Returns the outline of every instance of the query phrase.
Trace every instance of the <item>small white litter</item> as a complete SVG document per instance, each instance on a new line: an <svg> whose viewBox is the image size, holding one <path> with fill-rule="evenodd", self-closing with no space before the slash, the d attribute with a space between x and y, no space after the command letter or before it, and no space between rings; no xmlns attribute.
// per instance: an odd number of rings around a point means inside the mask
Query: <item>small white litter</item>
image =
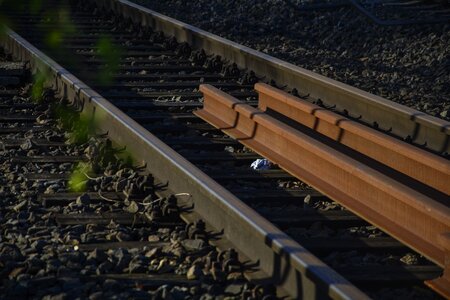
<svg viewBox="0 0 450 300"><path fill-rule="evenodd" d="M267 170L271 168L272 164L269 160L265 159L256 159L251 165L250 167L254 170Z"/></svg>

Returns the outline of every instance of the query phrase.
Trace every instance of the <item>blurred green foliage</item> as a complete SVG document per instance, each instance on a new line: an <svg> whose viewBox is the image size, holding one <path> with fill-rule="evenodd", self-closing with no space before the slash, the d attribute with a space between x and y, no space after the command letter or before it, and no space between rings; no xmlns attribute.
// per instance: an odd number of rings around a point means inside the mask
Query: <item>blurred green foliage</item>
<svg viewBox="0 0 450 300"><path fill-rule="evenodd" d="M54 30L47 34L46 40L46 44L50 47L53 48L57 48L62 43L63 39L63 35L60 31Z"/></svg>
<svg viewBox="0 0 450 300"><path fill-rule="evenodd" d="M0 0L0 39L2 39L5 37L6 33L6 29L9 27L11 27L11 21L8 15L6 15L3 11L2 7L6 6L5 5L5 1L4 0Z"/></svg>
<svg viewBox="0 0 450 300"><path fill-rule="evenodd" d="M68 132L66 136L67 138L67 143L72 144L84 144L88 142L91 136L95 135L96 128L96 124L94 120L85 115L79 113L65 105L57 105L54 109L54 114L58 121L59 127ZM68 182L70 191L75 192L83 192L88 188L89 176L94 176L94 172L92 164L89 162L81 162L76 165L73 171Z"/></svg>
<svg viewBox="0 0 450 300"><path fill-rule="evenodd" d="M89 179L88 176L95 176L94 172L93 172L91 164L87 162L81 162L76 165L70 177L68 182L69 190L72 192L83 192L87 190L88 186Z"/></svg>
<svg viewBox="0 0 450 300"><path fill-rule="evenodd" d="M8 27L10 27L9 23L9 19L0 14L0 39L3 39L5 37L6 33L7 26Z"/></svg>
<svg viewBox="0 0 450 300"><path fill-rule="evenodd" d="M46 27L46 22L42 21L40 26L45 33L46 31L45 39L45 43L48 47L62 51L63 49L61 47L65 39L70 37L77 32L76 28L74 24L70 18L70 14L68 10L63 8L46 11L43 15L43 20L52 20L52 27L50 28Z"/></svg>
<svg viewBox="0 0 450 300"><path fill-rule="evenodd" d="M126 166L133 166L135 165L135 161L132 154L127 150L123 150L118 156Z"/></svg>
<svg viewBox="0 0 450 300"><path fill-rule="evenodd" d="M81 144L85 143L89 140L90 136L94 135L96 131L96 123L94 119L83 114L79 114L72 109L64 105L58 105L54 110L56 118L58 118L60 127L65 130L69 131L68 138L68 143Z"/></svg>
<svg viewBox="0 0 450 300"><path fill-rule="evenodd" d="M79 64L71 53L65 49L64 44L70 38L78 33L75 25L72 21L68 10L59 5L67 2L61 1L49 8L44 6L46 0L0 0L0 37L5 36L7 28L16 29L15 22L17 21L6 12L15 11L19 13L31 13L42 20L35 26L43 33L43 41L51 56L55 55L54 59L63 58L66 68ZM87 143L96 132L96 123L93 118L79 113L72 109L62 105L54 105L54 115L59 121L59 126L67 132L68 143L82 144ZM94 75L98 84L107 85L113 82L114 75L118 70L121 56L123 52L122 48L114 44L110 36L101 36L96 43L97 54L102 63L99 68L98 73ZM83 192L89 187L90 177L95 175L95 163L89 162L81 162L74 168L69 181L69 189L74 192ZM47 83L50 78L50 74L44 66L38 66L37 71L33 76L33 83L31 89L31 97L33 101L38 103L43 101ZM134 161L130 152L124 151L118 153L114 149L101 152L99 160L102 164L115 163L118 156L124 166L133 166ZM97 114L97 119L101 118Z"/></svg>
<svg viewBox="0 0 450 300"><path fill-rule="evenodd" d="M15 29L14 18L7 15L7 11L16 11L20 13L29 13L35 15L41 19L35 26L42 34L42 40L45 47L45 51L57 61L63 60L66 68L79 68L80 64L78 57L68 50L65 46L70 38L79 35L77 29L71 18L70 12L67 8L62 6L67 1L61 1L51 6L45 4L45 0L0 0L0 37L5 35L7 27ZM118 70L120 64L120 60L123 50L119 45L115 45L109 36L101 36L95 44L96 54L102 63L96 71L84 69L79 70L81 75L91 79L100 85L106 86L113 83L114 75ZM40 84L43 80L39 76L36 79L36 93L33 95L38 95L41 91Z"/></svg>
<svg viewBox="0 0 450 300"><path fill-rule="evenodd" d="M35 14L39 13L42 7L42 0L30 0L29 7L29 9L30 13Z"/></svg>
<svg viewBox="0 0 450 300"><path fill-rule="evenodd" d="M34 75L33 73L33 80L31 92L31 96L32 100L36 103L38 103L42 102L45 85L47 81L50 77L50 75L47 69L43 66L42 65Z"/></svg>
<svg viewBox="0 0 450 300"><path fill-rule="evenodd" d="M100 68L98 75L98 79L99 83L103 85L107 85L112 83L114 74L118 71L122 50L118 45L114 45L110 37L104 36L98 40L96 45L97 49L97 53L99 57L103 63Z"/></svg>

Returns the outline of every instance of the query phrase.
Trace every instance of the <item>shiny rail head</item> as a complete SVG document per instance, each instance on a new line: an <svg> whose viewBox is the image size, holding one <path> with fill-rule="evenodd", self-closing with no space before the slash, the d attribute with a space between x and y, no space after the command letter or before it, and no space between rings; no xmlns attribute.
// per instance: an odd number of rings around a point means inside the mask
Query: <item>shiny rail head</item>
<svg viewBox="0 0 450 300"><path fill-rule="evenodd" d="M148 163L147 170L162 182L170 182L171 189L187 192L196 199L195 209L212 227L222 229L235 246L247 256L260 261L260 269L271 277L275 283L295 298L316 299L369 299L366 295L269 222L262 217L164 143L149 132L81 81L14 32L8 30L8 35L0 44L17 58L29 61L33 70L44 68L48 69L52 75L49 83L70 101L81 103L80 108L84 114L94 117L103 117L98 129L102 133L107 132L112 141L127 145L127 150ZM223 213L210 214L218 211Z"/></svg>
<svg viewBox="0 0 450 300"><path fill-rule="evenodd" d="M335 106L337 110L342 111L346 110L352 115L361 117L363 121L369 124L377 123L381 128L392 129L392 133L399 137L410 139L418 145L425 145L429 149L441 153L450 153L450 123L443 120L377 96L302 68L210 33L193 26L166 16L125 0L92 0L100 8L109 10L116 14L131 20L141 26L147 26L163 32L169 36L174 36L178 42L186 42L195 49L203 49L209 54L215 54L237 64L239 68L253 70L257 75L298 90L310 95L314 99L321 99L326 105Z"/></svg>

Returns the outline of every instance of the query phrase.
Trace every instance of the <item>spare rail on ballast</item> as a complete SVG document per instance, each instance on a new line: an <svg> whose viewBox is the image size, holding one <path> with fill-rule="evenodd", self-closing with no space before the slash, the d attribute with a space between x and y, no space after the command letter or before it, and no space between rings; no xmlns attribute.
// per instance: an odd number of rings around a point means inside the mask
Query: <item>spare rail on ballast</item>
<svg viewBox="0 0 450 300"><path fill-rule="evenodd" d="M450 153L450 128L448 122L383 98L318 74L242 45L223 38L141 6L126 0L85 0L89 2L94 1L100 8L121 16L142 27L150 27L155 31L160 31L169 36L174 36L178 42L187 42L193 49L202 49L208 54L219 55L223 58L237 64L239 68L253 70L257 75L298 90L303 94L307 94L311 100L319 99L327 106L334 107L336 111L347 112L350 116L360 117L360 121L372 125L377 125L380 129L389 130L393 135L412 142L416 145L421 145L427 149L443 154Z"/></svg>
<svg viewBox="0 0 450 300"><path fill-rule="evenodd" d="M387 166L446 194L450 194L450 164L448 160L407 144L392 137L313 104L280 90L266 84L258 83L254 86L259 95L258 109L266 112L274 111L321 134L355 150Z"/></svg>
<svg viewBox="0 0 450 300"><path fill-rule="evenodd" d="M434 288L449 297L450 293L442 292L448 280L448 243L447 239L450 228L449 186L450 162L444 159L391 139L339 116L265 85L258 84L256 88L260 94L261 108L265 110L272 110L281 114L280 120L260 109L252 107L209 85L201 85L200 89L204 95L204 108L195 114L239 141L246 146L277 164L288 172L309 184L319 191L340 203L358 215L387 232L444 268L446 275L433 283Z"/></svg>

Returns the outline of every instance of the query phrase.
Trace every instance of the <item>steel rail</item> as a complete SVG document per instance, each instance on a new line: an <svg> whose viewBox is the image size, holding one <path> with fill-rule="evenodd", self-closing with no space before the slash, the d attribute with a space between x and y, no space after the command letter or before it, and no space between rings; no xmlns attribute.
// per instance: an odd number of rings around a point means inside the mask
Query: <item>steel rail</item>
<svg viewBox="0 0 450 300"><path fill-rule="evenodd" d="M128 151L145 162L147 170L161 182L168 182L171 190L189 193L194 201L195 213L199 215L214 228L219 231L223 230L226 238L246 257L259 261L259 267L267 276L259 279L272 282L289 294L292 298L318 299L330 298L335 299L367 299L366 295L292 239L254 211L164 143L88 86L14 32L8 29L7 35L1 42L4 48L18 59L29 62L32 70L51 75L47 82L65 99L72 101L74 105L82 108L82 113L96 122L100 133L108 132L108 136L117 144L126 145ZM190 206L192 203L187 200L180 205Z"/></svg>
<svg viewBox="0 0 450 300"><path fill-rule="evenodd" d="M450 192L450 161L408 144L337 114L263 83L256 83L255 88L259 95L259 103L258 108L263 111L275 111L291 119L363 154L382 163L391 168L402 173L443 193L448 196Z"/></svg>
<svg viewBox="0 0 450 300"><path fill-rule="evenodd" d="M409 19L389 20L385 20L380 18L376 16L376 14L356 0L349 0L349 4L353 5L357 9L363 14L370 19L370 20L378 25L387 26L411 25L418 24L433 24L446 23L450 22L450 15L438 16L429 17L420 19ZM420 15L420 11L416 13Z"/></svg>
<svg viewBox="0 0 450 300"><path fill-rule="evenodd" d="M204 95L204 108L195 112L196 115L239 141L246 146L275 163L285 170L346 207L359 216L390 234L444 268L446 275L433 283L443 288L447 284L449 268L448 253L448 233L450 233L450 209L447 194L443 204L399 181L391 173L376 167L369 161L362 162L354 158L334 144L328 144L307 132L296 129L258 109L252 107L209 85L201 85L200 90ZM334 122L333 116L328 115L329 121ZM448 163L443 169L448 170ZM450 293L444 295L449 297Z"/></svg>
<svg viewBox="0 0 450 300"><path fill-rule="evenodd" d="M409 139L417 145L425 145L428 149L442 153L450 153L450 127L447 122L440 119L369 93L307 70L218 36L125 0L85 0L89 2L94 2L100 8L114 13L132 21L139 26L150 27L155 31L161 31L170 36L174 36L178 42L187 42L195 49L204 49L207 53L220 55L225 59L235 63L241 68L252 70L259 76L274 80L280 84L295 88L305 94L309 94L312 99L320 99L326 105L334 106L339 111L347 111L350 115L361 116L361 121L370 124L378 123L381 128L392 129L392 134L404 139Z"/></svg>

